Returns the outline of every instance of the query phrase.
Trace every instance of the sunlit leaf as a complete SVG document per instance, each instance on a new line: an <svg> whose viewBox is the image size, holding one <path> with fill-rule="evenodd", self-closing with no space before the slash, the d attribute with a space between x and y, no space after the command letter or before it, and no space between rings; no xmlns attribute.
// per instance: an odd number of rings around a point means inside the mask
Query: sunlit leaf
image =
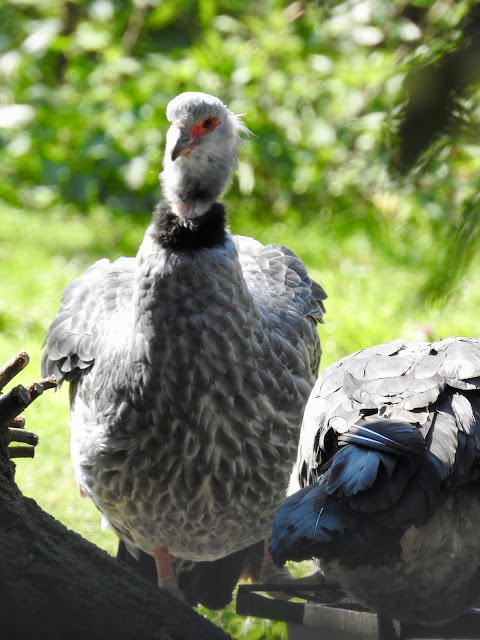
<svg viewBox="0 0 480 640"><path fill-rule="evenodd" d="M11 105L0 106L0 128L8 129L22 127L29 123L35 116L35 110L31 105L23 104L9 104Z"/></svg>

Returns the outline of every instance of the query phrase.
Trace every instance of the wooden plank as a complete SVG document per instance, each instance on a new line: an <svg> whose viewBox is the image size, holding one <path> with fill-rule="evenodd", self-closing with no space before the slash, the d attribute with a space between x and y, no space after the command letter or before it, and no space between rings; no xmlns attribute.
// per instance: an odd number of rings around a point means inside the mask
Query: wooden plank
<svg viewBox="0 0 480 640"><path fill-rule="evenodd" d="M377 615L369 612L338 608L326 605L306 604L304 607L303 626L320 629L329 635L326 637L332 638L334 633L345 639L359 639L379 640L378 625Z"/></svg>
<svg viewBox="0 0 480 640"><path fill-rule="evenodd" d="M315 585L278 585L240 585L237 597L237 613L286 622L289 630L289 640L319 640L323 638L330 640L445 640L461 640L480 639L480 609L474 609L452 622L435 627L393 621L366 610L357 603L345 601L338 603L319 603L314 594ZM274 595L282 591L287 596L313 600L315 602L293 602L273 597L265 597L258 592L272 591ZM312 595L307 591L312 588Z"/></svg>

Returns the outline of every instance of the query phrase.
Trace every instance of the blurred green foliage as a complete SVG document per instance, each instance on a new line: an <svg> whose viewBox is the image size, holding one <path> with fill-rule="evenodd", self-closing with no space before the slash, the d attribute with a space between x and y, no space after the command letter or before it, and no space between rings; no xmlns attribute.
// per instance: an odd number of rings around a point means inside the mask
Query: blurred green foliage
<svg viewBox="0 0 480 640"><path fill-rule="evenodd" d="M462 43L462 24L474 1L365 0L344 2L177 0L13 0L0 7L0 197L12 205L38 211L59 207L64 212L88 214L102 206L117 215L147 216L160 195L157 181L166 127L165 104L183 90L200 90L220 96L234 112L246 113L245 120L255 135L241 155L238 178L229 195L232 228L260 236L273 225L287 225L293 231L310 226L330 235L333 240L360 232L397 262L417 264L422 273L418 285L434 291L436 286L431 276L444 264L447 245L469 211L477 188L480 153L478 142L478 93L473 85L462 97L467 135L441 135L407 178L388 171L396 152L398 125L406 95L402 81L411 69L431 63ZM460 260L448 271L453 286L456 273L469 262Z"/></svg>
<svg viewBox="0 0 480 640"><path fill-rule="evenodd" d="M152 209L160 194L157 177L161 168L168 101L184 90L200 90L220 96L231 110L241 114L254 134L240 151L239 171L226 198L232 230L269 242L282 242L298 252L329 294L327 322L320 329L324 350L322 368L355 349L402 336L412 339L435 339L452 333L478 335L479 276L473 270L478 234L480 165L478 88L473 78L449 106L452 117L438 130L408 171L398 171L398 158L409 90L427 99L435 88L415 71L434 67L465 45L465 23L477 3L473 0L361 0L313 2L269 0L11 0L0 4L0 211L0 356L5 360L24 347L33 358L24 382L29 382L39 367L40 345L56 310L61 289L94 259L135 253ZM67 398L64 390L33 405L27 417L39 432L47 431L33 467L22 465L17 475L21 488L62 521L114 553L114 534L98 531L99 516L91 502L78 500L68 457ZM232 606L212 618L236 637L284 639L284 627L235 617ZM443 296L443 307L428 308L428 299Z"/></svg>

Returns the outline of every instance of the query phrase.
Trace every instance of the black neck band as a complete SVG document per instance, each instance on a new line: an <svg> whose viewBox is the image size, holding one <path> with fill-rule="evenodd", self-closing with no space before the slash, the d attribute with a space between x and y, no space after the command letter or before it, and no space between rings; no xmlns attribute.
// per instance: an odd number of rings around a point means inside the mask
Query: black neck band
<svg viewBox="0 0 480 640"><path fill-rule="evenodd" d="M153 217L153 226L156 240L162 247L177 251L191 251L203 248L209 248L224 245L226 234L226 211L223 204L217 202L211 205L207 212L197 217L189 218L181 218L173 213L167 201L161 201L155 209Z"/></svg>

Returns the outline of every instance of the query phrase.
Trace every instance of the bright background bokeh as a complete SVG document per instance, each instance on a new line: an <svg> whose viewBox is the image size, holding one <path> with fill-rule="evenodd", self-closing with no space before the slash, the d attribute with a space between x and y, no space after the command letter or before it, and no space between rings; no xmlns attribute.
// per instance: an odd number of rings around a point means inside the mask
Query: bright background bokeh
<svg viewBox="0 0 480 640"><path fill-rule="evenodd" d="M160 192L158 182L166 130L165 108L169 100L184 90L200 90L220 96L231 110L241 114L254 134L241 149L238 172L226 197L232 231L288 246L299 255L328 293L326 323L319 329L324 351L321 369L354 350L399 337L416 340L479 333L480 281L474 231L461 235L472 215L476 215L480 160L478 91L472 83L460 98L463 127L441 131L414 168L408 173L395 171L399 150L398 130L406 98L404 79L412 69L433 63L462 44L464 22L476 2L368 0L346 2L162 0L15 0L0 4L0 361L4 361L20 350L27 350L32 362L15 381L27 383L39 377L42 342L65 285L97 258L135 254ZM16 477L22 491L71 528L115 554L115 535L99 530L100 516L90 501L79 499L69 459L67 388L38 399L27 411L27 427L39 433L40 441L34 461L20 460ZM237 617L231 607L210 617L237 638L286 638L284 625Z"/></svg>

